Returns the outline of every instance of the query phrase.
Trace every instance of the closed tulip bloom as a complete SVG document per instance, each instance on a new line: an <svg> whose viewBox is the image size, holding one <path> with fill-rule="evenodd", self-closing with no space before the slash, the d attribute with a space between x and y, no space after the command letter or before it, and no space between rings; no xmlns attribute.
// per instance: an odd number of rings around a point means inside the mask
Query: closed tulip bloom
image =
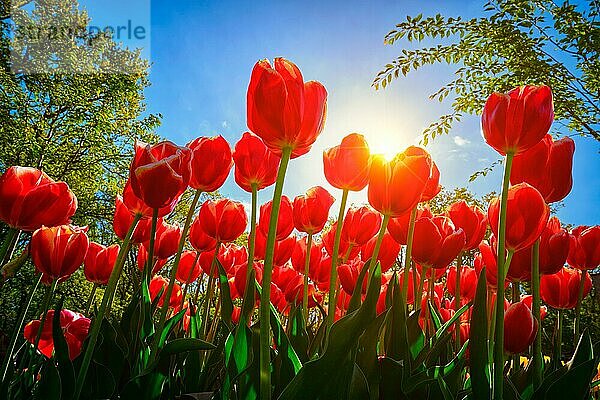
<svg viewBox="0 0 600 400"><path fill-rule="evenodd" d="M483 137L489 145L502 155L511 154L520 154L531 148L541 141L548 132L553 121L554 115L552 92L548 86L528 86L519 86L505 94L493 93L487 100L483 111L481 120Z"/></svg>
<svg viewBox="0 0 600 400"><path fill-rule="evenodd" d="M159 275L155 275L151 280L149 284L149 291L152 301L156 300L160 293L160 297L158 301L158 306L162 308L164 301L165 297L168 285L169 285L169 280ZM169 301L169 308L176 308L180 307L183 294L180 285L175 282L173 285L173 289Z"/></svg>
<svg viewBox="0 0 600 400"><path fill-rule="evenodd" d="M553 140L551 135L546 134L544 138L537 144L528 150L515 157L512 166L510 180L512 184L525 182L538 189L547 203L551 203L563 200L570 193L572 186L572 172L573 156L575 149L575 142L570 138L566 137L557 141Z"/></svg>
<svg viewBox="0 0 600 400"><path fill-rule="evenodd" d="M141 245L138 250L137 259L137 265L140 272L145 270L148 259L148 252L145 246ZM164 259L153 257L154 259L152 270L150 274L154 275L162 269L167 263L168 259Z"/></svg>
<svg viewBox="0 0 600 400"><path fill-rule="evenodd" d="M186 250L182 253L178 268L176 274L176 280L182 284L185 283L190 283L196 280L200 275L201 271L199 263L197 259L198 252Z"/></svg>
<svg viewBox="0 0 600 400"><path fill-rule="evenodd" d="M207 200L201 207L198 216L203 231L209 236L222 243L230 242L236 240L244 231L247 225L248 220L246 212L242 203L228 199Z"/></svg>
<svg viewBox="0 0 600 400"><path fill-rule="evenodd" d="M400 245L392 238L390 234L386 232L384 235L378 255L377 260L381 265L381 271L385 272L389 270L395 262L400 250ZM361 247L361 258L365 262L372 257L377 238L373 237L365 244Z"/></svg>
<svg viewBox="0 0 600 400"><path fill-rule="evenodd" d="M527 282L531 281L532 255L532 246L524 249L517 251L513 254L508 270L506 271L507 279L513 282Z"/></svg>
<svg viewBox="0 0 600 400"><path fill-rule="evenodd" d="M153 208L148 206L143 200L136 196L136 195L133 191L130 180L128 180L125 185L121 199L122 202L129 211L132 216L137 215L142 215L142 220L151 218L153 214ZM158 209L158 217L161 218L171 213L175 207L179 198L179 197L173 199L173 201L167 205ZM130 228L128 225L126 229Z"/></svg>
<svg viewBox="0 0 600 400"><path fill-rule="evenodd" d="M364 262L359 258L354 258L346 263L339 265L337 268L339 278L342 289L349 295L352 295L355 289L360 272L364 265ZM362 294L366 294L367 284L367 278L364 278L361 290Z"/></svg>
<svg viewBox="0 0 600 400"><path fill-rule="evenodd" d="M200 137L188 143L186 147L190 149L192 154L191 159L191 174L189 186L197 190L205 192L214 192L222 186L226 179L233 165L232 152L228 143L221 135L214 137Z"/></svg>
<svg viewBox="0 0 600 400"><path fill-rule="evenodd" d="M373 208L383 214L392 217L398 217L411 211L420 202L430 177L432 162L430 157L427 153L419 155L411 155L410 147L404 152L398 154L389 162L379 155L374 156L371 166L368 193L368 200Z"/></svg>
<svg viewBox="0 0 600 400"><path fill-rule="evenodd" d="M161 219L157 223L154 245L154 250L153 257L160 259L167 259L175 254L177 251L182 232L182 230L180 226L174 224L170 224ZM149 241L144 243L145 248L149 251L150 245Z"/></svg>
<svg viewBox="0 0 600 400"><path fill-rule="evenodd" d="M339 246L339 252L340 258L350 260L354 258L358 255L360 251L360 247L348 242L342 235ZM322 234L322 242L327 254L332 255L336 228L337 228L337 222L326 229Z"/></svg>
<svg viewBox="0 0 600 400"><path fill-rule="evenodd" d="M245 294L246 282L247 270L248 264L244 263L237 266L234 273L234 283L236 291L241 298L243 298ZM262 284L262 280L263 268L261 262L255 261L253 264L253 268L255 272L256 281L260 284ZM257 298L259 297L257 294Z"/></svg>
<svg viewBox="0 0 600 400"><path fill-rule="evenodd" d="M84 272L86 279L90 282L102 285L107 285L115 264L120 248L121 247L117 244L107 247L94 242L90 242L84 262Z"/></svg>
<svg viewBox="0 0 600 400"><path fill-rule="evenodd" d="M292 149L291 158L306 154L322 130L325 122L327 92L321 83L313 81L304 82L302 74L295 64L283 58L276 58L272 67L268 60L261 60L254 65L247 94L247 124L251 131L259 136L271 150L278 154L285 148Z"/></svg>
<svg viewBox="0 0 600 400"><path fill-rule="evenodd" d="M480 253L475 256L474 263L474 267L478 275L485 266L486 269L486 280L489 288L494 291L497 289L497 250L495 244L493 246L484 241L479 246ZM505 281L505 288L508 284L508 281Z"/></svg>
<svg viewBox="0 0 600 400"><path fill-rule="evenodd" d="M538 327L537 322L533 316L529 307L520 301L511 305L506 312L504 316L504 348L506 353L511 354L519 354L525 352L529 346L534 342Z"/></svg>
<svg viewBox="0 0 600 400"><path fill-rule="evenodd" d="M291 257L291 263L293 268L300 273L304 272L306 256L307 246L307 238L302 238L295 241L295 245ZM309 266L313 266L320 263L322 256L323 258L322 244L314 241L311 247L310 255Z"/></svg>
<svg viewBox="0 0 600 400"><path fill-rule="evenodd" d="M439 183L440 176L440 172L437 166L433 160L431 162L431 171L421 198L419 202L426 202L434 198L441 190L441 186ZM423 148L415 146L411 146L406 149L406 154L412 156L430 156Z"/></svg>
<svg viewBox="0 0 600 400"><path fill-rule="evenodd" d="M236 183L244 190L248 192L252 192L252 185L256 185L256 190L260 190L269 186L275 183L280 160L280 156L270 151L264 143L261 138L249 132L245 132L235 146L233 157L235 164L234 174Z"/></svg>
<svg viewBox="0 0 600 400"><path fill-rule="evenodd" d="M594 226L590 227L584 226L580 226L572 230L570 237L570 248L567 260L568 264L575 268L583 270L590 270L594 269L600 265L600 226Z"/></svg>
<svg viewBox="0 0 600 400"><path fill-rule="evenodd" d="M62 280L66 279L78 269L84 261L89 245L89 241L86 233L87 227L82 228L68 225L63 225L55 227L43 227L35 231L32 236L30 244L30 252L33 263L38 271L46 275L53 280Z"/></svg>
<svg viewBox="0 0 600 400"><path fill-rule="evenodd" d="M216 246L216 240L204 232L200 219L197 216L192 223L190 227L189 234L189 241L193 248L199 252L204 252L213 250Z"/></svg>
<svg viewBox="0 0 600 400"><path fill-rule="evenodd" d="M565 229L561 228L561 224L557 217L552 217L549 220L540 238L539 253L539 265L540 275L553 274L561 270L564 265L568 255L570 246L570 238L568 233Z"/></svg>
<svg viewBox="0 0 600 400"><path fill-rule="evenodd" d="M533 304L533 296L531 295L523 295L525 296L521 296L521 302L527 306L530 310L532 310ZM540 306L540 318L542 322L545 318L547 314L547 307L545 306Z"/></svg>
<svg viewBox="0 0 600 400"><path fill-rule="evenodd" d="M359 191L365 188L369 181L370 162L371 158L369 148L364 136L353 132L342 139L341 144L324 151L323 155L324 171L326 179L333 187L344 190L355 191Z"/></svg>
<svg viewBox="0 0 600 400"><path fill-rule="evenodd" d="M25 231L33 231L43 226L51 227L70 223L70 219L77 209L77 199L65 182L55 182L43 172L34 168L13 166L7 169L0 178L0 197L2 201L0 205L0 219L8 225L14 228Z"/></svg>
<svg viewBox="0 0 600 400"><path fill-rule="evenodd" d="M576 307L578 298L582 272L578 270L565 267L555 274L542 276L540 282L540 293L542 300L550 306L556 309L572 309ZM586 274L584 285L583 299L589 294L592 286L592 282L589 274Z"/></svg>
<svg viewBox="0 0 600 400"><path fill-rule="evenodd" d="M530 246L539 238L547 223L549 216L549 208L539 192L531 186L525 183L522 183L509 188L508 193L506 220L506 236L505 241L506 249L513 251L517 251ZM498 230L500 202L500 198L497 197L491 201L488 210L488 222L494 235L497 236Z"/></svg>
<svg viewBox="0 0 600 400"><path fill-rule="evenodd" d="M408 233L410 218L411 213L407 213L399 217L394 218L390 218L387 228L387 230L398 243L402 245L406 245ZM423 217L432 218L433 216L428 206L422 208L418 206L415 221Z"/></svg>
<svg viewBox="0 0 600 400"><path fill-rule="evenodd" d="M372 210L369 206L362 206L360 207L351 207L347 212L343 221L341 236L343 241L349 243L354 246L361 246L365 244L379 232L382 221L381 214Z"/></svg>
<svg viewBox="0 0 600 400"><path fill-rule="evenodd" d="M297 196L294 200L293 205L293 222L295 227L298 231L313 234L320 232L323 228L328 219L329 211L335 200L331 194L321 186L317 186L308 190L306 194Z"/></svg>
<svg viewBox="0 0 600 400"><path fill-rule="evenodd" d="M126 205L125 205L121 196L117 196L115 202L115 211L113 219L113 229L117 237L124 240L129 229L135 218ZM132 243L139 244L149 240L151 227L151 219L141 219L137 224L130 239Z"/></svg>
<svg viewBox="0 0 600 400"><path fill-rule="evenodd" d="M421 218L415 222L413 249L412 250L412 257L414 261L427 267L440 268L446 268L457 256L464 246L465 240L465 235L461 228L456 229L449 218L440 215L432 218Z"/></svg>
<svg viewBox="0 0 600 400"><path fill-rule="evenodd" d="M288 237L290 235L294 228L293 206L290 200L287 196L283 195L281 201L277 223L276 236L277 241ZM265 236L268 235L269 230L272 206L272 200L260 206L258 229L259 228Z"/></svg>
<svg viewBox="0 0 600 400"><path fill-rule="evenodd" d="M464 249L465 251L472 250L478 247L485 235L487 228L487 221L485 213L476 206L470 206L463 200L459 200L448 207L446 214L452 221L455 227L460 228L464 231L466 240Z"/></svg>
<svg viewBox="0 0 600 400"><path fill-rule="evenodd" d="M191 174L191 152L188 148L180 147L169 141L165 141L154 145L149 145L142 142L136 142L135 149L135 156L130 167L129 178L133 192L139 198L149 207L154 209L168 206L178 199L188 186Z"/></svg>
<svg viewBox="0 0 600 400"><path fill-rule="evenodd" d="M478 277L475 269L471 267L463 265L460 269L460 300L467 302L474 299L476 290ZM456 296L455 292L456 290L456 266L451 266L448 270L446 284L446 289L452 296Z"/></svg>
<svg viewBox="0 0 600 400"><path fill-rule="evenodd" d="M60 311L60 327L67 345L70 360L74 360L81 352L82 345L87 337L91 322L91 320L79 313L64 309ZM38 350L47 358L51 358L54 350L53 335L53 326L54 310L49 310L46 315L38 346ZM32 344L34 344L41 324L41 320L33 320L24 327L24 338Z"/></svg>

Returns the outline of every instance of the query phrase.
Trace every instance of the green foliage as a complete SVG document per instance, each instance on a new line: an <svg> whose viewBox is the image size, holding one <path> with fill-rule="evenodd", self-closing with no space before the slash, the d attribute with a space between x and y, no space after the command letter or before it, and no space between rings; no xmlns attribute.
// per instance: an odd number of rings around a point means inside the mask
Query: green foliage
<svg viewBox="0 0 600 400"><path fill-rule="evenodd" d="M552 88L554 96L557 133L565 134L564 129L600 140L600 26L597 19L600 12L600 3L596 0L588 0L579 5L542 0L490 0L484 6L485 16L466 20L460 17L445 17L439 14L429 17L409 16L385 36L385 43L391 45L401 40L423 46L414 48L407 46L401 49L401 54L382 69L372 83L375 88L386 88L393 79L426 66L443 63L457 66L454 79L429 96L433 100L451 99L452 112L442 116L423 131L423 144L448 131L464 114L479 114L487 97L493 92L506 91L523 84L546 84Z"/></svg>

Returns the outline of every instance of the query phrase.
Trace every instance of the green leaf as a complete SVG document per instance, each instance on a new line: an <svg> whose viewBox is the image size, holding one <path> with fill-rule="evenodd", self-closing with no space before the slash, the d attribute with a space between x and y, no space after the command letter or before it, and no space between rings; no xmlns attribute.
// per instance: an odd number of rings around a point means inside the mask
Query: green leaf
<svg viewBox="0 0 600 400"><path fill-rule="evenodd" d="M52 362L47 362L41 372L41 376L40 381L34 392L34 400L61 400L62 388L59 372L56 366Z"/></svg>
<svg viewBox="0 0 600 400"><path fill-rule="evenodd" d="M158 358L162 360L171 356L177 354L190 351L207 350L212 350L217 347L213 344L199 339L189 338L179 338L171 341L167 343L161 351Z"/></svg>
<svg viewBox="0 0 600 400"><path fill-rule="evenodd" d="M156 370L136 377L130 380L125 386L121 394L121 400L135 400L139 399L150 400L158 400L161 396L166 376L158 371Z"/></svg>
<svg viewBox="0 0 600 400"><path fill-rule="evenodd" d="M62 307L64 300L64 295L57 304L54 313L52 323L52 333L54 345L54 356L56 360L62 389L61 398L65 400L70 399L73 397L75 385L75 372L69 354L69 349L63 333L60 321Z"/></svg>
<svg viewBox="0 0 600 400"><path fill-rule="evenodd" d="M475 298L471 317L470 340L470 366L471 382L474 398L479 399L489 399L491 395L491 376L489 355L488 348L488 327L487 304L487 285L485 271L484 267L479 275Z"/></svg>
<svg viewBox="0 0 600 400"><path fill-rule="evenodd" d="M187 310L184 308L166 322L163 330L160 337L158 348L162 348L167 339L168 336L171 332L178 322L182 320Z"/></svg>
<svg viewBox="0 0 600 400"><path fill-rule="evenodd" d="M233 304L230 293L230 289L226 271L218 259L215 256L215 261L217 265L219 273L220 301L221 299L221 318L229 328L233 325L231 319L233 312Z"/></svg>
<svg viewBox="0 0 600 400"><path fill-rule="evenodd" d="M362 294L362 290L363 282L368 271L371 262L371 258L365 262L357 278L355 287L351 297L346 315L351 313L360 307Z"/></svg>

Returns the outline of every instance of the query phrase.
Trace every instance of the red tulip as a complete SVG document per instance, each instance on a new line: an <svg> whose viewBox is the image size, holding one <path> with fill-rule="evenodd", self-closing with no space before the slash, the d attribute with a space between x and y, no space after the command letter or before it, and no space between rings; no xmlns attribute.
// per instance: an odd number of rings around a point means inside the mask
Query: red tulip
<svg viewBox="0 0 600 400"><path fill-rule="evenodd" d="M330 256L326 256L322 258L320 263L315 265L315 268L310 269L309 272L310 279L317 285L318 289L324 292L328 292L329 288L331 273L331 268L332 260Z"/></svg>
<svg viewBox="0 0 600 400"><path fill-rule="evenodd" d="M56 182L41 171L34 168L13 166L7 169L0 178L0 197L2 201L0 205L0 219L8 225L17 229L27 231L33 231L43 226L55 226L69 224L71 217L77 209L77 200L75 196L70 190L67 184L63 182Z"/></svg>
<svg viewBox="0 0 600 400"><path fill-rule="evenodd" d="M549 220L540 238L539 255L539 265L540 275L553 274L559 271L564 265L569 252L570 242L570 237L566 230L561 228L560 221L555 217L549 218Z"/></svg>
<svg viewBox="0 0 600 400"><path fill-rule="evenodd" d="M167 259L175 254L177 251L182 232L181 228L177 225L167 223L162 218L158 222L155 236L153 257L160 259ZM150 246L149 240L143 244L148 251Z"/></svg>
<svg viewBox="0 0 600 400"><path fill-rule="evenodd" d="M396 260L400 251L400 245L393 239L389 233L385 233L381 245L380 251L377 258L381 265L381 271L384 272L388 271L392 266ZM377 238L378 237L374 237L361 247L361 258L365 262L372 257Z"/></svg>
<svg viewBox="0 0 600 400"><path fill-rule="evenodd" d="M413 282L420 282L420 273L413 269L408 270L408 288L406 296L406 304L413 304L415 300L414 286ZM404 287L403 286L405 273L403 268L398 275L398 283L400 288ZM418 297L421 294L417 294Z"/></svg>
<svg viewBox="0 0 600 400"><path fill-rule="evenodd" d="M322 186L317 186L308 190L306 194L297 196L294 200L293 205L293 222L296 229L302 232L313 234L320 232L328 220L329 211L335 200ZM281 217L281 208L280 215Z"/></svg>
<svg viewBox="0 0 600 400"><path fill-rule="evenodd" d="M136 142L134 159L131 164L129 178L133 192L150 208L162 208L170 205L178 199L188 186L191 174L191 151L187 148L177 146L171 142L165 141L152 146L141 142Z"/></svg>
<svg viewBox="0 0 600 400"><path fill-rule="evenodd" d="M530 310L532 310L533 304L533 296L531 295L523 295L525 296L521 296L521 302L527 306ZM547 307L545 306L540 306L540 318L542 322L545 318L547 314Z"/></svg>
<svg viewBox="0 0 600 400"><path fill-rule="evenodd" d="M249 132L245 132L240 140L236 143L233 158L235 162L235 181L242 189L248 192L252 192L252 185L256 185L256 190L260 190L269 186L275 183L280 160L279 156L269 150L260 137L256 136Z"/></svg>
<svg viewBox="0 0 600 400"><path fill-rule="evenodd" d="M412 151L409 147L402 153L397 154L394 159L388 162L381 156L374 156L371 166L368 193L368 199L371 206L382 214L397 217L409 212L420 202L430 178L432 167L431 157L426 153L412 156Z"/></svg>
<svg viewBox="0 0 600 400"><path fill-rule="evenodd" d="M149 286L149 291L152 301L155 301L160 292L160 297L158 301L158 306L162 308L167 288L169 284L169 280L159 275L155 275L151 280ZM175 282L173 285L173 290L170 297L169 302L169 307L176 309L181 306L181 302L183 297L183 294L180 286Z"/></svg>
<svg viewBox="0 0 600 400"><path fill-rule="evenodd" d="M358 255L360 251L360 247L349 243L348 241L344 240L343 235L342 235L339 246L339 251L340 257L344 260L350 260L354 258ZM324 231L322 235L322 242L327 254L332 255L336 228L337 228L337 221Z"/></svg>
<svg viewBox="0 0 600 400"><path fill-rule="evenodd" d="M113 221L113 228L116 235L118 237L122 240L124 240L129 229L135 218L126 205L125 205L121 196L117 196L115 203L115 211ZM130 239L133 244L138 244L149 240L151 227L151 219L141 219L137 224Z"/></svg>
<svg viewBox="0 0 600 400"><path fill-rule="evenodd" d="M33 263L38 271L45 274L53 280L62 280L66 279L78 269L84 261L89 245L89 241L86 233L87 227L82 228L68 225L62 225L49 228L43 227L35 231L32 236L30 244L30 252Z"/></svg>
<svg viewBox="0 0 600 400"><path fill-rule="evenodd" d="M566 137L557 141L553 141L552 136L547 133L544 138L537 144L528 150L515 157L512 166L510 180L512 184L525 182L538 189L547 203L557 202L564 199L569 193L572 187L572 168L573 156L575 149L574 141L570 138Z"/></svg>
<svg viewBox="0 0 600 400"><path fill-rule="evenodd" d="M550 88L546 86L522 86L514 89L505 94L493 93L485 103L481 121L483 135L486 142L498 152L503 155L510 153L517 154L522 153L531 148L541 141L550 129L554 116L552 94Z"/></svg>
<svg viewBox="0 0 600 400"><path fill-rule="evenodd" d="M187 144L187 148L191 150L192 155L191 160L191 177L189 182L189 186L195 189L205 192L214 192L222 186L226 179L233 165L232 153L229 144L221 135L213 137L199 137Z"/></svg>
<svg viewBox="0 0 600 400"><path fill-rule="evenodd" d="M508 279L512 282L527 282L531 281L532 259L532 246L524 249L514 252L510 263L506 272L507 279Z"/></svg>
<svg viewBox="0 0 600 400"><path fill-rule="evenodd" d="M304 273L306 255L307 247L307 242L306 238L302 238L295 241L295 245L291 257L291 263L293 268L300 273ZM314 241L311 247L310 255L309 266L313 266L319 264L323 256L322 244Z"/></svg>
<svg viewBox="0 0 600 400"><path fill-rule="evenodd" d="M133 191L130 180L128 180L125 185L122 197L120 197L121 201L128 210L132 217L135 215L141 215L145 219L151 218L153 214L153 208L148 206L145 202L138 197L136 195ZM179 198L177 196L172 202L158 210L158 218L163 217L171 213L176 205ZM129 227L130 226L125 226L125 233Z"/></svg>
<svg viewBox="0 0 600 400"><path fill-rule="evenodd" d="M281 198L281 202L278 216L276 234L276 239L281 240L289 236L294 228L293 206L290 200L287 196L283 195ZM268 235L270 223L272 204L272 200L260 206L258 229L259 228L266 237Z"/></svg>
<svg viewBox="0 0 600 400"><path fill-rule="evenodd" d="M189 234L189 240L191 245L196 251L201 252L205 252L213 250L216 246L216 240L210 236L203 230L201 222L199 218L195 218L190 227Z"/></svg>
<svg viewBox="0 0 600 400"><path fill-rule="evenodd" d="M237 250L233 244L219 246L219 250L217 254L217 259L221 264L228 275L233 272L233 267L242 263L235 262L238 255ZM199 259L199 265L206 274L214 278L219 277L219 272L216 263L213 266L213 262L215 251L202 252Z"/></svg>
<svg viewBox="0 0 600 400"><path fill-rule="evenodd" d="M572 230L570 237L570 249L567 261L570 266L583 270L590 270L594 269L600 265L600 226L586 227L588 226L580 226Z"/></svg>
<svg viewBox="0 0 600 400"><path fill-rule="evenodd" d="M520 301L511 305L506 312L504 316L504 348L506 353L513 354L519 354L525 352L534 341L538 328L537 322L533 316L529 307Z"/></svg>
<svg viewBox="0 0 600 400"><path fill-rule="evenodd" d="M148 261L148 252L145 246L141 245L138 250L137 259L137 266L140 271L144 271L145 268ZM154 260L151 274L154 275L164 267L169 259L161 259L153 256Z"/></svg>
<svg viewBox="0 0 600 400"><path fill-rule="evenodd" d="M187 250L182 253L178 268L176 274L176 280L182 284L194 282L199 277L201 272L200 267L198 260L198 255L195 251L191 251Z"/></svg>
<svg viewBox="0 0 600 400"><path fill-rule="evenodd" d="M555 274L542 276L540 282L540 293L542 300L555 309L572 309L576 307L578 298L582 272L574 269L565 267ZM586 276L584 286L583 298L588 295L592 286L592 282L588 273Z"/></svg>
<svg viewBox="0 0 600 400"><path fill-rule="evenodd" d="M292 150L292 159L308 152L323 128L325 119L327 93L323 85L314 81L304 82L300 71L294 63L282 58L275 58L274 69L268 60L262 60L256 63L252 72L247 94L247 123L250 130L259 136L271 150L278 154L286 147Z"/></svg>
<svg viewBox="0 0 600 400"><path fill-rule="evenodd" d="M63 333L68 349L69 359L74 360L81 352L82 345L88 334L91 321L79 313L64 309L60 313L60 327ZM54 310L49 310L46 315L38 346L38 350L46 357L51 358L54 349L53 336L53 324ZM33 320L24 327L24 336L27 341L34 344L41 324L41 320Z"/></svg>
<svg viewBox="0 0 600 400"><path fill-rule="evenodd" d="M461 228L456 229L449 218L440 215L432 218L420 218L415 224L412 257L414 261L427 267L440 268L446 268L464 247L465 239L465 235Z"/></svg>
<svg viewBox="0 0 600 400"><path fill-rule="evenodd" d="M223 198L215 200L208 200L201 206L198 217L203 231L209 236L222 243L230 242L236 240L244 231L248 222L246 213L242 203L228 199Z"/></svg>
<svg viewBox="0 0 600 400"><path fill-rule="evenodd" d="M387 230L398 243L402 245L406 245L408 233L410 218L411 213L407 213L399 217L390 219L387 228ZM433 216L428 206L426 206L423 208L418 207L415 220L417 220L423 217L432 218Z"/></svg>
<svg viewBox="0 0 600 400"><path fill-rule="evenodd" d="M338 274L342 289L349 295L352 295L357 283L358 277L363 266L364 266L364 262L359 258L354 258L346 263L342 264L337 267ZM362 294L366 294L367 282L366 277L363 281L362 289ZM331 261L331 259L329 258L329 266Z"/></svg>
<svg viewBox="0 0 600 400"><path fill-rule="evenodd" d="M365 188L369 181L370 162L371 158L369 148L364 136L356 133L352 133L343 138L341 144L331 148L323 152L324 173L327 180L333 187L344 190L355 191L359 191Z"/></svg>
<svg viewBox="0 0 600 400"><path fill-rule="evenodd" d="M434 198L441 190L441 184L439 186L440 172L437 166L433 160L431 162L431 171L421 198L419 202L426 202ZM405 153L409 156L422 156L429 157L429 154L422 148L414 146L409 146Z"/></svg>
<svg viewBox="0 0 600 400"><path fill-rule="evenodd" d="M379 232L382 221L381 215L367 206L362 206L360 207L351 207L347 212L343 222L341 236L343 241L355 246L361 246L365 244Z"/></svg>
<svg viewBox="0 0 600 400"><path fill-rule="evenodd" d="M476 290L478 277L475 269L471 267L463 265L460 269L460 300L467 302L474 299ZM456 290L456 266L451 266L448 270L446 284L446 289L452 296L456 296L455 292Z"/></svg>
<svg viewBox="0 0 600 400"><path fill-rule="evenodd" d="M476 206L469 206L464 200L460 200L450 205L446 212L447 216L451 219L456 228L461 228L465 233L466 241L464 251L472 250L478 247L485 235L487 228L487 222L485 214Z"/></svg>
<svg viewBox="0 0 600 400"><path fill-rule="evenodd" d="M117 244L107 247L94 242L90 242L84 262L84 272L86 279L90 282L102 285L107 285L115 264L120 248L121 247Z"/></svg>
<svg viewBox="0 0 600 400"><path fill-rule="evenodd" d="M486 269L486 278L488 287L495 291L497 287L497 257L496 246L491 246L487 242L483 241L479 246L480 253L475 257L474 264L475 269L478 275L485 266ZM505 288L509 282L505 281Z"/></svg>
<svg viewBox="0 0 600 400"><path fill-rule="evenodd" d="M507 250L516 251L531 246L540 236L548 221L549 215L549 209L541 195L536 189L526 183L522 183L509 188L508 193L506 220L506 237L505 245ZM488 221L493 233L497 238L499 220L500 198L496 198L491 201L488 210Z"/></svg>

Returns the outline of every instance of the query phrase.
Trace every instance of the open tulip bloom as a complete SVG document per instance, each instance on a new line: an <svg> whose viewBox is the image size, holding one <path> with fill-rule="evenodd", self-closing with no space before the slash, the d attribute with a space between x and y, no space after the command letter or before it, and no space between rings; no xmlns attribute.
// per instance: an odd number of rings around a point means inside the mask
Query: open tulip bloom
<svg viewBox="0 0 600 400"><path fill-rule="evenodd" d="M571 192L574 143L570 138L555 139L548 133L555 115L550 87L525 85L504 93L491 93L481 116L483 140L506 159L500 195L479 207L470 199L441 199L440 169L426 149L414 146L399 150L393 159L371 154L366 136L352 132L322 154L324 176L320 184L288 197L283 188L290 161L309 152L326 124L327 92L321 82L305 81L299 67L287 59L258 61L251 72L247 93L247 132L240 133L233 146L222 136L198 137L182 147L166 140L156 144L135 143L128 175L111 212L113 237L97 235L100 224L82 228L69 224L90 217L77 214L77 199L68 185L35 168L9 166L0 178L0 218L5 236L0 256L3 284L21 268L32 276L31 292L22 294L23 304L2 305L19 312L18 324L7 342L0 383L1 398L133 398L156 399L172 398L275 399L423 398L508 399L589 398L599 383L593 380L598 358L581 316L593 286L590 272L600 266L600 226L580 226L572 229L550 214L549 204L562 200ZM230 179L243 190L237 200L214 194ZM369 204L347 204L349 192L364 192ZM573 343L563 346L568 331L566 315L574 315ZM273 185L273 198L258 202L259 191ZM88 288L84 300L75 295L83 284ZM16 245L24 248L12 257Z"/></svg>

